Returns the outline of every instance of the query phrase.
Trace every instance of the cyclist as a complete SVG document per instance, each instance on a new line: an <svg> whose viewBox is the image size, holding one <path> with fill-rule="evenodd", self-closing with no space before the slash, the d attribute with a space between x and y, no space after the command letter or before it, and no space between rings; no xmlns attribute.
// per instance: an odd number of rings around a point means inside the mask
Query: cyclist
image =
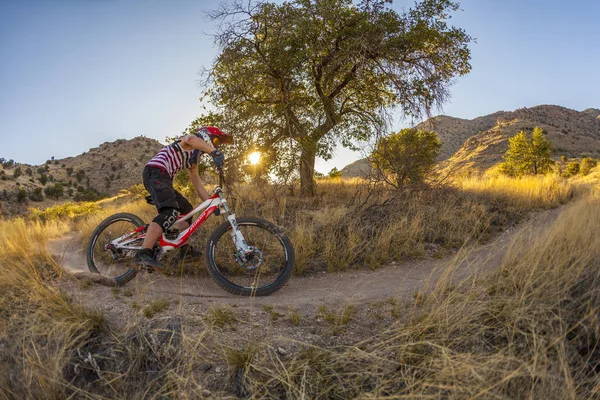
<svg viewBox="0 0 600 400"><path fill-rule="evenodd" d="M150 194L159 213L149 225L141 250L134 256L134 263L143 266L149 266L159 269L163 267L154 257L152 249L162 234L174 225L181 231L189 227L189 221L182 221L176 222L180 213L186 214L193 210L192 204L173 188L173 179L177 172L186 169L198 195L203 201L210 198L200 179L197 166L198 158L201 154L210 154L216 167L222 167L224 160L224 155L216 148L222 143L231 143L232 139L230 135L224 133L216 127L206 126L198 130L195 134L183 136L171 144L164 147L147 163L143 171L143 184ZM202 253L187 245L180 248L180 258L199 258Z"/></svg>

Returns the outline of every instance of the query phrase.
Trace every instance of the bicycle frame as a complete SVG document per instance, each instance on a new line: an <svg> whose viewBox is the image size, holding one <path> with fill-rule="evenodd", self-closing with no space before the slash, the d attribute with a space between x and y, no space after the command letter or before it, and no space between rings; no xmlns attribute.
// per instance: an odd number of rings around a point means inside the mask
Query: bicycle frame
<svg viewBox="0 0 600 400"><path fill-rule="evenodd" d="M228 221L232 227L231 235L240 256L244 257L244 255L252 251L251 247L247 245L245 240L241 232L238 227L235 216L231 211L224 196L221 188L217 187L212 196L203 202L189 213L181 216L177 220L177 222L187 220L202 211L202 214L184 230L180 232L177 238L173 240L167 239L164 231L159 240L159 252L156 258L159 258L168 251L178 248L184 245L194 232L213 214L218 210L225 213ZM116 248L126 250L139 250L141 246L127 246L133 242L144 238L146 234L142 234L129 239L137 233L142 232L148 226L141 226L135 230L109 242L108 246L113 246Z"/></svg>

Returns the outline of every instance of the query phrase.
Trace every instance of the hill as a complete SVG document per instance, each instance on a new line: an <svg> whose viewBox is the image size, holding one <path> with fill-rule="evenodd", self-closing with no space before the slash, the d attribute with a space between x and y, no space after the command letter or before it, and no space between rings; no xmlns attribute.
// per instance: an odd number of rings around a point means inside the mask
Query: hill
<svg viewBox="0 0 600 400"><path fill-rule="evenodd" d="M438 158L440 171L464 173L470 170L482 171L501 161L503 153L507 150L507 139L521 130L530 131L537 125L546 131L548 139L552 142L555 156L579 157L586 156L600 157L600 110L592 108L587 109L582 112L555 105L542 105L530 108L523 108L508 112L500 111L470 120L444 116L436 116L415 126L419 129L435 130L443 143ZM368 168L365 160L359 160L342 169L342 176L347 177L360 176L360 172Z"/></svg>
<svg viewBox="0 0 600 400"><path fill-rule="evenodd" d="M163 145L155 140L141 136L128 140L122 139L112 142L106 142L77 156L60 159L49 159L45 164L37 166L4 161L0 167L0 211L5 215L25 212L28 207L43 207L63 201L82 200L92 200L105 195L115 195L121 190L142 182L141 171L143 166ZM45 191L58 183L63 187L63 194L56 199L49 199ZM26 198L19 202L19 190L26 192ZM43 193L41 198L34 195L35 191Z"/></svg>
<svg viewBox="0 0 600 400"><path fill-rule="evenodd" d="M551 105L543 105L530 108L524 108L504 113L498 117L495 124L491 127L468 137L459 149L449 158L439 163L439 170L445 172L461 173L472 172L481 172L502 161L502 156L508 147L508 138L522 130L531 132L536 125L542 128L553 146L553 153L555 157L564 156L568 158L577 157L600 157L600 120L592 108L581 112L563 107ZM445 132L440 128L440 136L444 137Z"/></svg>

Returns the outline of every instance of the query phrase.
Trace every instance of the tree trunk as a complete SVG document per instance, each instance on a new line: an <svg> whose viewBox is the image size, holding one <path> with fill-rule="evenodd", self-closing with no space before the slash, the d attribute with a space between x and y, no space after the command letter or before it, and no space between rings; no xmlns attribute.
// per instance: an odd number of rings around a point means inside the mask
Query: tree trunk
<svg viewBox="0 0 600 400"><path fill-rule="evenodd" d="M301 195L312 196L316 195L316 183L314 179L314 168L316 156L316 145L310 144L305 144L302 148L300 159L300 169L301 191Z"/></svg>

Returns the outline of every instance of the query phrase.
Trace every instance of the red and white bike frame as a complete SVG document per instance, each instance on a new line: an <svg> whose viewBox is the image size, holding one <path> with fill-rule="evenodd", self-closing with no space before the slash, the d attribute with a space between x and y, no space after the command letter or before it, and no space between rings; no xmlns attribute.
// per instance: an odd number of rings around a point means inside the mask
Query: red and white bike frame
<svg viewBox="0 0 600 400"><path fill-rule="evenodd" d="M221 188L217 187L211 197L202 203L189 213L179 217L176 222L185 221L202 211L202 213L189 227L179 233L176 239L167 239L164 231L159 240L159 251L157 257L158 259L168 251L178 248L184 245L191 236L208 218L212 214L219 210L219 214L224 213L228 221L231 225L231 235L239 255L243 258L252 251L251 246L248 246L240 230L239 230L235 216L231 211L224 196ZM145 237L145 233L139 235L135 235L145 230L148 226L141 226L135 230L111 241L107 245L118 249L127 250L138 250L142 247L139 245L132 246L131 243L138 242Z"/></svg>

